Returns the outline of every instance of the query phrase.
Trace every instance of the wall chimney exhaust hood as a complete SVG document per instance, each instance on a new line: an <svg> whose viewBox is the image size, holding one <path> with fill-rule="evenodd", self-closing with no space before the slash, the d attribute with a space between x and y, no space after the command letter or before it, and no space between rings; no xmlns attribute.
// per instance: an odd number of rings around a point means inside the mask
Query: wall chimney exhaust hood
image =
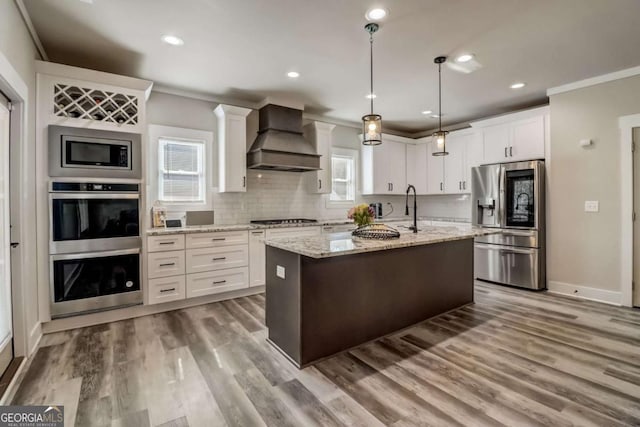
<svg viewBox="0 0 640 427"><path fill-rule="evenodd" d="M258 135L247 154L247 167L251 169L272 170L295 172L306 172L320 169L320 157L312 145L304 139L302 127L302 110L282 106L274 104L267 104L259 110L259 126Z"/></svg>

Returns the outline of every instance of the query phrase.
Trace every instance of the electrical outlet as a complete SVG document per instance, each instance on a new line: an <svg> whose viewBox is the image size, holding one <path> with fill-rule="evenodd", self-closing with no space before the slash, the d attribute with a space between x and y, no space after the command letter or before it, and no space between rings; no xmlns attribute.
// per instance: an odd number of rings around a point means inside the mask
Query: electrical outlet
<svg viewBox="0 0 640 427"><path fill-rule="evenodd" d="M276 267L276 276L282 279L285 279L285 267L278 265Z"/></svg>
<svg viewBox="0 0 640 427"><path fill-rule="evenodd" d="M599 212L599 201L585 201L584 210L585 212L589 212L594 213Z"/></svg>

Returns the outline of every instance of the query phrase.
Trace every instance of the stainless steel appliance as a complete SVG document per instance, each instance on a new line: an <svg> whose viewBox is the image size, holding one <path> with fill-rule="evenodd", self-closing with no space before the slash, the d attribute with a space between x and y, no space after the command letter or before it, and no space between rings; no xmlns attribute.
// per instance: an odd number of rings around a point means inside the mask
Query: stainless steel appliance
<svg viewBox="0 0 640 427"><path fill-rule="evenodd" d="M50 244L50 285L52 317L57 317L142 303L140 275L140 196L138 183L117 183L54 181L50 183Z"/></svg>
<svg viewBox="0 0 640 427"><path fill-rule="evenodd" d="M56 255L51 256L50 269L51 314L54 318L68 315L138 304L142 304L142 296L140 276L140 248L125 250Z"/></svg>
<svg viewBox="0 0 640 427"><path fill-rule="evenodd" d="M375 203L371 203L368 205L374 209L374 214L375 218L382 218L383 216L383 206L381 202L373 202Z"/></svg>
<svg viewBox="0 0 640 427"><path fill-rule="evenodd" d="M268 225L285 225L292 224L290 225L303 224L314 224L318 222L317 220L313 219L308 219L297 218L293 219L278 219L258 220L254 220L250 221L251 224Z"/></svg>
<svg viewBox="0 0 640 427"><path fill-rule="evenodd" d="M50 125L48 131L49 165L49 177L79 177L118 178L141 179L141 136L137 134Z"/></svg>
<svg viewBox="0 0 640 427"><path fill-rule="evenodd" d="M93 183L52 181L50 187L50 254L73 253L92 251L127 249L141 247L140 230L140 202L139 183Z"/></svg>
<svg viewBox="0 0 640 427"><path fill-rule="evenodd" d="M472 169L472 223L476 226L500 229L501 233L475 238L475 278L483 280L537 290L546 288L544 161L530 161L480 166Z"/></svg>

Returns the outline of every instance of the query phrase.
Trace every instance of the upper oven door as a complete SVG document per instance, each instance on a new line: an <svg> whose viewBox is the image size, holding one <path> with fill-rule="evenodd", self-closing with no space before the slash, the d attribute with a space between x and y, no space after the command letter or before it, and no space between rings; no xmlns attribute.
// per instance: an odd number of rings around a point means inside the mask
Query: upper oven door
<svg viewBox="0 0 640 427"><path fill-rule="evenodd" d="M65 135L62 136L62 168L85 168L125 170L131 170L131 141L119 140L112 140L97 138L80 137Z"/></svg>
<svg viewBox="0 0 640 427"><path fill-rule="evenodd" d="M139 194L87 194L51 193L50 200L51 223L50 228L50 253L55 254L102 250L114 250L140 247Z"/></svg>
<svg viewBox="0 0 640 427"><path fill-rule="evenodd" d="M543 187L543 170L540 162L534 161L532 162L521 162L503 165L502 176L503 187L502 192L503 201L502 205L503 213L502 217L503 227L507 228L530 229L541 230L544 201Z"/></svg>

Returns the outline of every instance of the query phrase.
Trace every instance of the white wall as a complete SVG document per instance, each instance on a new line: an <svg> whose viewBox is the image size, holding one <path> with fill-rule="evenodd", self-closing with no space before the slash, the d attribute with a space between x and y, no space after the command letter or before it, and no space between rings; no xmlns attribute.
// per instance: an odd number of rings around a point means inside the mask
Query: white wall
<svg viewBox="0 0 640 427"><path fill-rule="evenodd" d="M548 280L551 288L557 282L614 292L611 296L614 300L620 289L620 241L621 237L620 216L621 195L620 158L620 134L618 126L618 117L640 113L640 75L550 96L551 120L551 165L549 171L549 210L547 239L548 243ZM600 213L584 213L584 203L587 199L600 201ZM590 138L594 142L593 146L585 149L579 146L579 139Z"/></svg>
<svg viewBox="0 0 640 427"><path fill-rule="evenodd" d="M253 219L296 217L311 218L345 218L347 208L329 208L326 203L327 195L309 194L306 189L305 174L288 172L247 170L248 186L247 193L222 193L212 192L216 223L223 224L245 223ZM148 123L211 131L217 136L217 122L213 111L217 104L210 102L156 92L152 92L147 107ZM420 196L418 211L420 216L444 218L470 219L470 203L467 196ZM359 135L361 129L338 125L333 130L333 146L360 150ZM404 196L363 196L358 192L358 203L384 202L384 213L389 211L387 203L392 203L394 209L393 216L403 216L405 201ZM247 118L247 142L248 148L253 142L258 124L258 112L254 110ZM214 168L217 163L217 141L214 141L213 156ZM156 196L150 193L147 206L152 206ZM217 174L213 174L213 186L217 187ZM172 217L183 216L180 212Z"/></svg>
<svg viewBox="0 0 640 427"><path fill-rule="evenodd" d="M23 208L22 220L24 224L36 224L35 179L35 66L34 60L39 58L35 47L14 1L5 0L0 2L0 50L28 87L27 134L23 149L24 160L22 164L12 164L13 169L19 168L22 182L21 193ZM26 235L22 235L21 249L26 256L24 260L26 265L22 279L24 306L26 313L26 331L28 335L30 350L35 345L40 333L37 300L37 282L35 257L29 255L36 254L36 240L35 227L25 227Z"/></svg>

